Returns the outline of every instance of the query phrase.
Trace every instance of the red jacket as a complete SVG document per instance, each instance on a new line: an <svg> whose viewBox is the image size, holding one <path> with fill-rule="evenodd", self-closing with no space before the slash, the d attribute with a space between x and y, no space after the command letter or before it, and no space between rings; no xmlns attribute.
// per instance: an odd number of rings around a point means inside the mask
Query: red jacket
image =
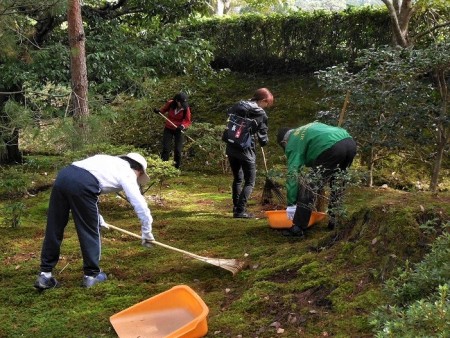
<svg viewBox="0 0 450 338"><path fill-rule="evenodd" d="M182 108L176 114L176 110L171 107L173 100L169 100L160 110L164 115L168 111L167 117L172 123L166 120L165 127L169 129L174 130L181 125L186 129L191 125L191 117L190 106L186 110Z"/></svg>

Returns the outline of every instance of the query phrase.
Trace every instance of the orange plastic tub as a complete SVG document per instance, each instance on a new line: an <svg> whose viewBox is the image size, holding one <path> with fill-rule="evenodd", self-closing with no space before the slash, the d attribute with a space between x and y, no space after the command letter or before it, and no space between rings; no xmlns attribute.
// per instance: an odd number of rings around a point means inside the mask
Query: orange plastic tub
<svg viewBox="0 0 450 338"><path fill-rule="evenodd" d="M178 285L166 291L128 308L110 317L110 321L116 332L120 338L197 338L205 336L208 331L207 322L206 318L209 312L208 307L198 295L189 287L185 285Z"/></svg>
<svg viewBox="0 0 450 338"><path fill-rule="evenodd" d="M269 226L273 228L292 228L293 222L287 218L287 214L285 210L273 210L271 211L265 211L265 213L268 218ZM309 222L308 227L312 226L312 225L321 221L326 217L326 213L314 211L312 211Z"/></svg>

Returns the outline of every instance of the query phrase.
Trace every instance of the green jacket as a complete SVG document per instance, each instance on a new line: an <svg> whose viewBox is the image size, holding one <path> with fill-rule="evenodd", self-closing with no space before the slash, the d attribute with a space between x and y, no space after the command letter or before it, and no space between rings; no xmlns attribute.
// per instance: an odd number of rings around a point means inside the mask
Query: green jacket
<svg viewBox="0 0 450 338"><path fill-rule="evenodd" d="M287 158L287 170L288 170L286 183L287 195L287 204L290 205L296 204L298 191L298 171L304 166L310 167L321 153L330 148L335 144L340 141L347 138L351 138L347 131L339 127L330 126L319 122L313 122L293 130L289 136L285 151Z"/></svg>

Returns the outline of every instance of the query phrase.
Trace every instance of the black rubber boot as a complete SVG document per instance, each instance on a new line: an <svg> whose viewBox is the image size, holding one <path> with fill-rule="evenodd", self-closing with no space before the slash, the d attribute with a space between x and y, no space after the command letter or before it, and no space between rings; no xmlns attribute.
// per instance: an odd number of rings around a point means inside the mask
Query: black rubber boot
<svg viewBox="0 0 450 338"><path fill-rule="evenodd" d="M305 235L305 231L299 227L295 225L290 228L282 231L282 235L286 237L304 237Z"/></svg>

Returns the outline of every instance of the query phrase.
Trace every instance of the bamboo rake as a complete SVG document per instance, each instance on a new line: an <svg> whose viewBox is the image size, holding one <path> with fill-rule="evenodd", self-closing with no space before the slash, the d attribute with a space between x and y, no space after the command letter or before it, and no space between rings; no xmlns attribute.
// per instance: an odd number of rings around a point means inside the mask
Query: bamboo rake
<svg viewBox="0 0 450 338"><path fill-rule="evenodd" d="M188 135L182 130L181 131L182 133L194 143L196 143L202 150L207 151L202 146L191 137ZM159 111L159 115L163 117L164 119L170 123L176 128L177 126L169 119L163 114L160 112Z"/></svg>
<svg viewBox="0 0 450 338"><path fill-rule="evenodd" d="M186 255L192 258L211 264L230 271L234 275L245 267L246 265L245 261L240 261L236 259L227 259L213 258L201 256L195 254L187 251L170 246L157 241L151 241L151 244L157 245L166 248ZM110 228L121 232L131 236L137 238L141 239L141 236L126 230L113 225L107 223L106 225Z"/></svg>
<svg viewBox="0 0 450 338"><path fill-rule="evenodd" d="M279 203L285 203L284 195L283 194L273 180L270 179L268 175L267 163L265 153L263 147L261 147L261 149L264 165L265 166L266 178L263 190L262 199L261 203L264 205L264 204L271 203L272 196L272 192L274 193L277 198Z"/></svg>

